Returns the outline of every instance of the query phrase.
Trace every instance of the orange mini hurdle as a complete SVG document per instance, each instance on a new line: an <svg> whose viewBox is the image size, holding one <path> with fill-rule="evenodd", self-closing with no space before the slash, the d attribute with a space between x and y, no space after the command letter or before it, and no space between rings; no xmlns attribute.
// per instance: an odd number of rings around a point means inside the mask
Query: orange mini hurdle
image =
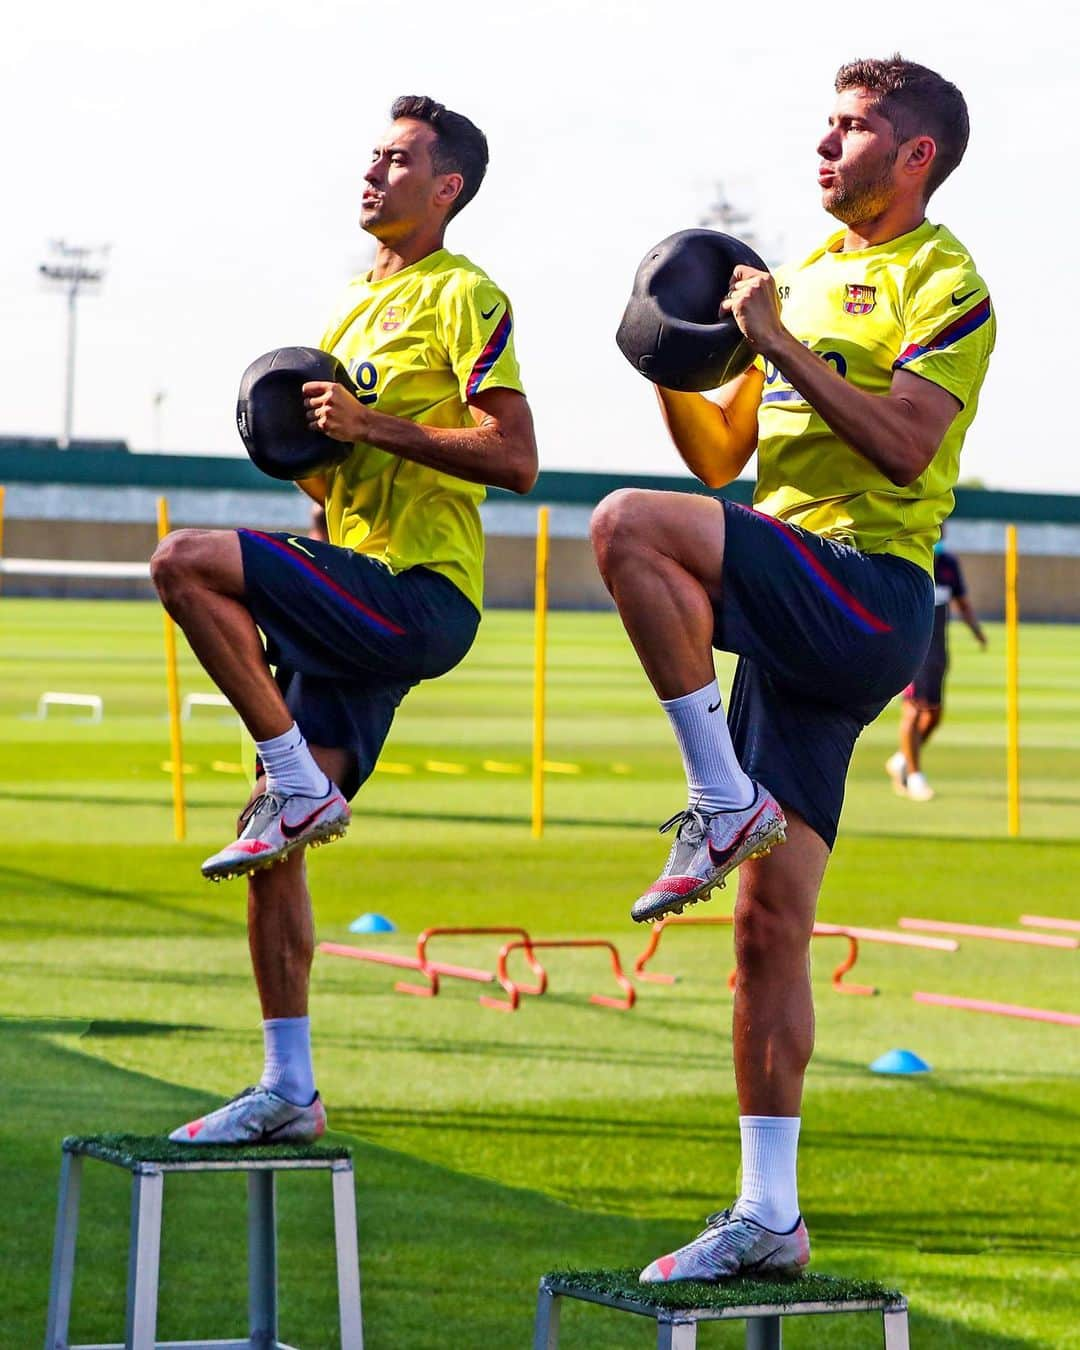
<svg viewBox="0 0 1080 1350"><path fill-rule="evenodd" d="M405 956L330 942L319 943L317 950L323 953L419 972L428 983L421 985L401 980L395 983L395 991L422 997L436 997L440 989L440 977L461 979L482 983L493 983L497 979L495 971L430 960L427 954L428 943L435 937L475 935L513 935L521 939L520 945L525 953L525 958L537 980L536 985L519 985L521 992L535 995L542 994L546 988L547 978L545 970L532 954L534 944L527 931L517 926L436 926L425 929L417 938L417 952L415 957Z"/></svg>
<svg viewBox="0 0 1080 1350"><path fill-rule="evenodd" d="M594 1004L619 1010L629 1010L635 1003L636 991L623 971L616 946L609 941L601 939L542 939L529 942L512 941L503 945L497 957L497 980L507 994L507 1000L482 995L480 1001L483 1006L497 1010L511 1012L519 1009L521 994L544 992L546 981L542 990L532 990L510 979L507 970L507 959L514 950L529 948L563 949L578 948L603 948L609 951L614 978L624 992L624 997L620 998L598 994L590 995L589 1001Z"/></svg>
<svg viewBox="0 0 1080 1350"><path fill-rule="evenodd" d="M669 984L675 981L675 976L657 972L647 972L644 967L658 949L663 931L669 926L732 926L733 916L669 916L654 923L647 946L635 963L634 973L641 980ZM813 937L845 937L849 944L846 956L832 973L832 986L837 993L862 996L874 996L879 991L873 986L844 982L844 976L856 965L859 950L857 938L845 929L830 925L814 924ZM736 974L733 970L728 978L728 987L734 989Z"/></svg>

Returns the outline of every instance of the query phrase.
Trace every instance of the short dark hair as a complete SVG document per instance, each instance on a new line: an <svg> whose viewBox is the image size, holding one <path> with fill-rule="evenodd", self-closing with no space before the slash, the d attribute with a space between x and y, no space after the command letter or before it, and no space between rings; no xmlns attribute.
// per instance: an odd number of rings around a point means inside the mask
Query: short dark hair
<svg viewBox="0 0 1080 1350"><path fill-rule="evenodd" d="M448 220L462 210L476 194L484 178L488 162L488 146L486 136L471 120L427 96L406 95L395 98L390 111L391 120L410 119L424 122L432 128L436 138L431 152L433 166L437 174L456 172L462 174L463 188L448 211Z"/></svg>
<svg viewBox="0 0 1080 1350"><path fill-rule="evenodd" d="M835 85L837 93L854 88L864 88L877 96L876 110L892 124L897 144L921 134L932 136L938 150L927 178L927 199L961 162L969 140L969 119L965 98L956 86L925 66L906 60L897 53L886 59L865 59L846 63L837 73Z"/></svg>

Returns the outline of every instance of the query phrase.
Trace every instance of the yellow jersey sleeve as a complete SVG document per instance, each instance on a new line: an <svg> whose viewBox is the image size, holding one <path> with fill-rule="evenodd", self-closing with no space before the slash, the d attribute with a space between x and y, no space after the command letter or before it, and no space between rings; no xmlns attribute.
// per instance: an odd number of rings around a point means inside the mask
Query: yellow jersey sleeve
<svg viewBox="0 0 1080 1350"><path fill-rule="evenodd" d="M513 342L513 315L507 296L486 276L466 273L444 287L438 304L438 326L463 402L468 403L480 392L504 387L524 394Z"/></svg>
<svg viewBox="0 0 1080 1350"><path fill-rule="evenodd" d="M902 345L892 369L910 371L944 388L966 407L973 393L977 392L994 345L996 322L986 285L969 266L936 269L918 277L904 310Z"/></svg>

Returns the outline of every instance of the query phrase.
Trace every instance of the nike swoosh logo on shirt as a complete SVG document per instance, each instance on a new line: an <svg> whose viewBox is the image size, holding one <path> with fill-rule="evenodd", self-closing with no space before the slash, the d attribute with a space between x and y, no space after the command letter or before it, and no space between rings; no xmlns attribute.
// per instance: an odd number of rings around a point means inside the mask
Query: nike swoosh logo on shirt
<svg viewBox="0 0 1080 1350"><path fill-rule="evenodd" d="M313 554L301 544L297 538L293 536L288 536L286 542L299 551L305 554L310 558L314 559L315 555Z"/></svg>
<svg viewBox="0 0 1080 1350"><path fill-rule="evenodd" d="M979 288L975 288L958 297L955 293L950 297L953 305L958 306L968 299L977 294Z"/></svg>
<svg viewBox="0 0 1080 1350"><path fill-rule="evenodd" d="M481 310L481 315L482 319L487 320L492 317L500 306L497 302L496 304L486 311Z"/></svg>

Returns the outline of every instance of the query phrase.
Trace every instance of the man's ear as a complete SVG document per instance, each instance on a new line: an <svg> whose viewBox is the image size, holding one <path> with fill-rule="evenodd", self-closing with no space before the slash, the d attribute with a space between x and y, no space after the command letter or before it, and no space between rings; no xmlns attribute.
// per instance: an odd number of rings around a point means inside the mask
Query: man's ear
<svg viewBox="0 0 1080 1350"><path fill-rule="evenodd" d="M904 166L909 172L925 175L929 170L936 158L937 152L936 144L933 138L927 135L922 135L912 139L909 143Z"/></svg>
<svg viewBox="0 0 1080 1350"><path fill-rule="evenodd" d="M441 176L435 194L435 201L437 205L449 208L458 197L463 189L464 183L463 176L459 173L449 173Z"/></svg>

